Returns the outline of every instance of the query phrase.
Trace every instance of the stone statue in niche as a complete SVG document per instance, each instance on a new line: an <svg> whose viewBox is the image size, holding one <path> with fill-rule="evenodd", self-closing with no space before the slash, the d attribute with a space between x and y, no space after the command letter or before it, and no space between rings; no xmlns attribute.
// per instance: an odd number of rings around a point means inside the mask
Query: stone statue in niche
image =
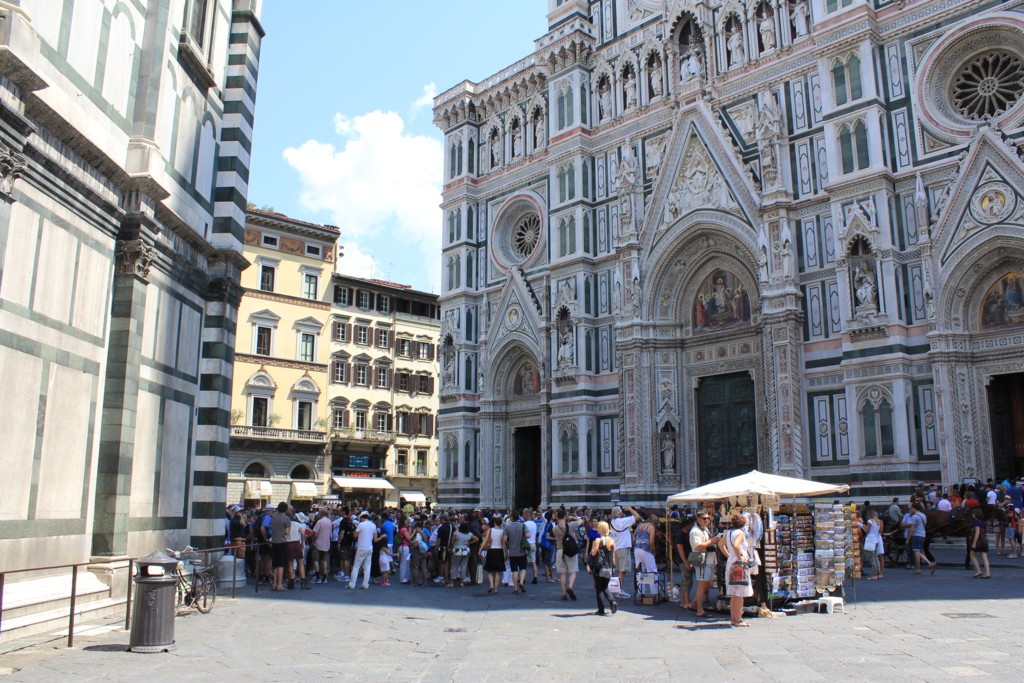
<svg viewBox="0 0 1024 683"><path fill-rule="evenodd" d="M809 6L807 0L799 0L791 6L790 14L795 33L798 37L807 35L809 31Z"/></svg>
<svg viewBox="0 0 1024 683"><path fill-rule="evenodd" d="M637 104L637 86L635 74L632 70L629 70L625 83L624 89L625 91L625 105L627 109L634 108Z"/></svg>
<svg viewBox="0 0 1024 683"><path fill-rule="evenodd" d="M609 82L605 81L599 87L599 95L600 117L602 121L612 118L614 114L613 109L612 94Z"/></svg>
<svg viewBox="0 0 1024 683"><path fill-rule="evenodd" d="M691 79L699 79L703 74L702 53L696 42L691 39L687 53L682 56L680 66L680 84L687 84Z"/></svg>
<svg viewBox="0 0 1024 683"><path fill-rule="evenodd" d="M479 394L484 394L485 390L485 378L484 374L481 370L478 375L478 382L477 386Z"/></svg>
<svg viewBox="0 0 1024 683"><path fill-rule="evenodd" d="M756 131L761 161L761 172L764 191L777 187L780 180L780 149L782 125L780 112L774 96L768 90L761 94L762 105L756 127Z"/></svg>
<svg viewBox="0 0 1024 683"><path fill-rule="evenodd" d="M759 22L758 27L761 38L762 45L764 51L769 51L775 49L776 45L776 40L773 16L766 10L765 16Z"/></svg>
<svg viewBox="0 0 1024 683"><path fill-rule="evenodd" d="M857 302L859 308L872 309L877 309L877 290L875 276L873 272L868 268L863 266L859 266L855 269L854 276L854 285Z"/></svg>
<svg viewBox="0 0 1024 683"><path fill-rule="evenodd" d="M675 433L663 433L661 437L661 442L660 447L662 472L671 472L675 470L676 448L675 437Z"/></svg>
<svg viewBox="0 0 1024 683"><path fill-rule="evenodd" d="M727 37L726 42L729 54L729 64L731 68L742 64L746 61L745 49L743 44L744 40L742 27L738 19L734 18L730 23L732 28L727 31Z"/></svg>
<svg viewBox="0 0 1024 683"><path fill-rule="evenodd" d="M502 158L501 141L500 136L496 135L490 142L491 160L492 167L497 168L502 164Z"/></svg>
<svg viewBox="0 0 1024 683"><path fill-rule="evenodd" d="M572 327L568 320L563 320L559 322L558 341L559 342L557 359L559 368L569 367L575 365L574 350L574 344Z"/></svg>
<svg viewBox="0 0 1024 683"><path fill-rule="evenodd" d="M636 316L640 315L641 309L642 290L640 285L639 278L634 277L629 290L629 298L630 312Z"/></svg>
<svg viewBox="0 0 1024 683"><path fill-rule="evenodd" d="M650 80L650 97L653 98L662 94L663 82L662 64L660 58L654 60L653 64L651 65Z"/></svg>
<svg viewBox="0 0 1024 683"><path fill-rule="evenodd" d="M455 350L452 344L448 343L444 345L443 354L443 361L442 384L445 386L451 386L455 384Z"/></svg>
<svg viewBox="0 0 1024 683"><path fill-rule="evenodd" d="M521 126L514 126L512 132L512 158L520 157L523 153L522 143L523 145L522 131Z"/></svg>
<svg viewBox="0 0 1024 683"><path fill-rule="evenodd" d="M614 291L612 299L612 309L614 314L618 314L620 310L620 306L622 301L622 287L621 276L616 272L614 279L613 287Z"/></svg>
<svg viewBox="0 0 1024 683"><path fill-rule="evenodd" d="M534 120L534 150L545 148L547 139L546 132L546 119L543 110L538 110Z"/></svg>

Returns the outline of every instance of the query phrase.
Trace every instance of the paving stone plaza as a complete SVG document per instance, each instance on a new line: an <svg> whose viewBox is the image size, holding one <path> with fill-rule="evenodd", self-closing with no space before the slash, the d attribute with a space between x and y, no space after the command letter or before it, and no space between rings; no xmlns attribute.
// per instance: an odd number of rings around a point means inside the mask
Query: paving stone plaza
<svg viewBox="0 0 1024 683"><path fill-rule="evenodd" d="M590 576L580 574L576 602L561 602L557 584L530 585L526 595L487 595L481 586L462 589L393 587L348 591L336 582L281 594L245 590L236 600L220 599L210 615L194 614L177 618L175 652L145 655L125 652L129 637L117 620L77 638L75 648L67 649L63 638L28 640L0 647L0 681L168 681L223 679L254 681L608 681L873 681L1019 681L1019 616L1024 608L1024 562L994 558L993 581L972 581L962 567L962 545L940 546L934 551L942 565L935 576L914 576L904 569L890 569L882 582L859 581L849 593L846 614L801 614L773 619L753 618L749 629L730 629L727 614L701 620L671 604L640 608L627 599L615 617L595 617Z"/></svg>

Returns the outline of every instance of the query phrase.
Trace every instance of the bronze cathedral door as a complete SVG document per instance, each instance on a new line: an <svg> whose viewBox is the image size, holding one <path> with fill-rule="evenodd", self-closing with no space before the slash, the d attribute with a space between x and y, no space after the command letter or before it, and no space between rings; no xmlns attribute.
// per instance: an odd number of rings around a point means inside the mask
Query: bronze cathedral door
<svg viewBox="0 0 1024 683"><path fill-rule="evenodd" d="M702 485L748 472L757 468L755 394L753 381L746 372L704 377L697 391L698 419L698 459L700 483Z"/></svg>

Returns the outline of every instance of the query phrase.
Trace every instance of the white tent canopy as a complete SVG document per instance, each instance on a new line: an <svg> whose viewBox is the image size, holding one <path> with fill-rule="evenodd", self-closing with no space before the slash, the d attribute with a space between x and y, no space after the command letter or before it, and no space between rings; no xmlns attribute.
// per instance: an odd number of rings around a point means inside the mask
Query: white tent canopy
<svg viewBox="0 0 1024 683"><path fill-rule="evenodd" d="M674 503L721 500L736 496L755 495L770 495L780 497L807 497L848 493L849 485L832 485L813 481L763 473L755 470L748 473L669 496L667 503Z"/></svg>

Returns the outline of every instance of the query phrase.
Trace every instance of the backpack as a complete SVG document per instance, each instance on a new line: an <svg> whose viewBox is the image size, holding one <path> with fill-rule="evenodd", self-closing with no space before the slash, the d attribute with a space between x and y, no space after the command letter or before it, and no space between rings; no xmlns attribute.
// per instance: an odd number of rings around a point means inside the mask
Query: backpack
<svg viewBox="0 0 1024 683"><path fill-rule="evenodd" d="M552 529L552 522L547 522L544 526L540 541L540 546L545 549L550 548L551 542L548 537L548 535Z"/></svg>
<svg viewBox="0 0 1024 683"><path fill-rule="evenodd" d="M563 540L563 556L570 558L577 556L581 550L578 542L569 526L568 522L566 522L565 533Z"/></svg>

